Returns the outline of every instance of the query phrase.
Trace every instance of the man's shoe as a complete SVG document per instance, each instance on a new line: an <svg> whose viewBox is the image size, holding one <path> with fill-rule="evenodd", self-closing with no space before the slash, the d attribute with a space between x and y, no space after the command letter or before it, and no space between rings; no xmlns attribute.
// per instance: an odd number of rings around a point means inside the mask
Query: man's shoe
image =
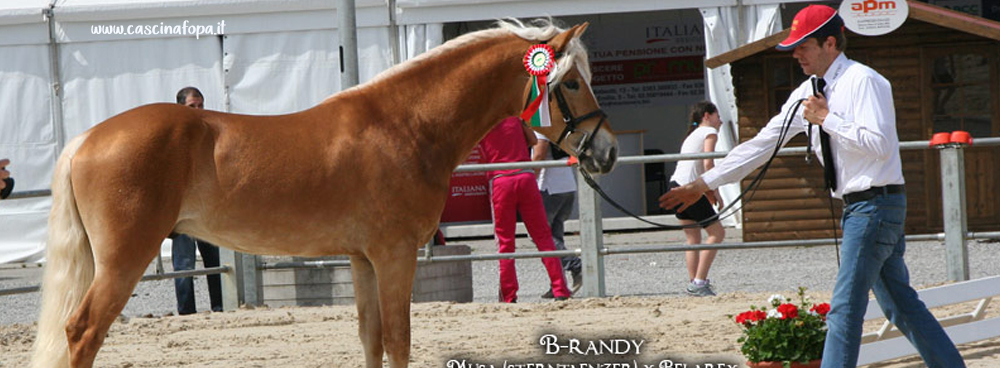
<svg viewBox="0 0 1000 368"><path fill-rule="evenodd" d="M576 269L578 270L571 271L572 280L572 284L571 291L574 295L582 286L583 279L582 276L582 270Z"/></svg>
<svg viewBox="0 0 1000 368"><path fill-rule="evenodd" d="M702 285L697 285L693 282L688 284L687 288L685 290L688 295L696 296L700 297L711 296L715 296L716 294L712 289L711 284L707 282Z"/></svg>
<svg viewBox="0 0 1000 368"><path fill-rule="evenodd" d="M552 299L554 298L553 291L550 289L545 293L541 295L541 298L544 299Z"/></svg>

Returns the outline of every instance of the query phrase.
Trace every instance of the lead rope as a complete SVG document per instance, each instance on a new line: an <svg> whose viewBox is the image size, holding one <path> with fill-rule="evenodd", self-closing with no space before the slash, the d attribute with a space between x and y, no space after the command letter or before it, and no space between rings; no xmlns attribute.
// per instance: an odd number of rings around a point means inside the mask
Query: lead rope
<svg viewBox="0 0 1000 368"><path fill-rule="evenodd" d="M653 222L643 218L626 209L615 201L601 189L599 185L590 175L586 170L579 170L586 183L598 193L601 197L615 208L632 217L640 221L663 229L674 230L701 227L717 220L721 220L735 215L737 210L741 209L742 207L734 209L736 203L741 201L748 192L747 202L752 200L760 183L773 161L781 147L791 125L792 119L802 103L806 99L799 99L795 104L791 110L787 113L774 148L769 158L761 168L760 171L750 183L744 191L727 206L711 217L702 221L689 225L672 225ZM732 212L723 216L722 214L732 210Z"/></svg>

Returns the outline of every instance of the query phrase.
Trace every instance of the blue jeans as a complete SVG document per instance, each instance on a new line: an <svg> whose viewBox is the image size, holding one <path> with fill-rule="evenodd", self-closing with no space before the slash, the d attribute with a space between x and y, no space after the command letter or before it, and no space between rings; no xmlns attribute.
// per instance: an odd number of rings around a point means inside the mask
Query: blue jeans
<svg viewBox="0 0 1000 368"><path fill-rule="evenodd" d="M174 271L194 270L196 257L195 250L196 245L201 254L205 268L220 266L218 247L204 241L192 239L186 235L175 234L170 237L172 241L172 262ZM194 285L192 277L174 279L177 302L178 314L183 315L196 313L196 309ZM219 274L206 275L208 283L211 311L222 312L221 279Z"/></svg>
<svg viewBox="0 0 1000 368"><path fill-rule="evenodd" d="M822 368L845 367L856 367L859 352L863 320L868 303L869 289L873 291L885 315L917 349L927 366L931 368L958 368L965 367L962 357L939 323L918 298L916 291L909 284L909 274L903 258L905 250L904 227L906 208L906 194L881 194L872 199L851 204L845 206L842 220L843 236L840 253L842 262L837 278L827 322L828 329L822 362Z"/></svg>
<svg viewBox="0 0 1000 368"><path fill-rule="evenodd" d="M564 239L564 222L572 215L575 192L569 192L553 194L549 194L547 190L541 192L543 202L553 238L554 245L557 250L566 250ZM573 255L561 257L561 264L564 270L576 273L581 272L582 262L579 257Z"/></svg>

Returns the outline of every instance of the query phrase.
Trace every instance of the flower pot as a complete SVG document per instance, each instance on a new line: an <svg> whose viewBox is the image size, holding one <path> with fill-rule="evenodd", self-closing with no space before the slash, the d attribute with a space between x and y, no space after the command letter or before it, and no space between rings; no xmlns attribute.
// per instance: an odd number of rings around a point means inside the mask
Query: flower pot
<svg viewBox="0 0 1000 368"><path fill-rule="evenodd" d="M763 361L758 363L748 362L746 363L749 368L784 368L782 362L778 361ZM791 362L791 368L819 368L821 364L821 359L811 361L806 364L802 364L798 362Z"/></svg>

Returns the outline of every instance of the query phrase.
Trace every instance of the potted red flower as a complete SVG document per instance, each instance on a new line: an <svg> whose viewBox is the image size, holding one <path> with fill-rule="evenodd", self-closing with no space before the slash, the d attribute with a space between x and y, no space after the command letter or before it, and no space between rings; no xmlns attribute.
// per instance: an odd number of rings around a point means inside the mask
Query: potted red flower
<svg viewBox="0 0 1000 368"><path fill-rule="evenodd" d="M779 294L772 295L768 301L769 307L758 308L752 305L749 310L735 316L735 322L741 326L743 334L738 340L741 344L741 351L748 360L747 365L752 368L761 368L782 367L786 368L803 367L818 367L822 356L826 334L826 316L830 309L829 303L813 304L805 294L805 287L800 287L798 293L800 303L796 304Z"/></svg>

